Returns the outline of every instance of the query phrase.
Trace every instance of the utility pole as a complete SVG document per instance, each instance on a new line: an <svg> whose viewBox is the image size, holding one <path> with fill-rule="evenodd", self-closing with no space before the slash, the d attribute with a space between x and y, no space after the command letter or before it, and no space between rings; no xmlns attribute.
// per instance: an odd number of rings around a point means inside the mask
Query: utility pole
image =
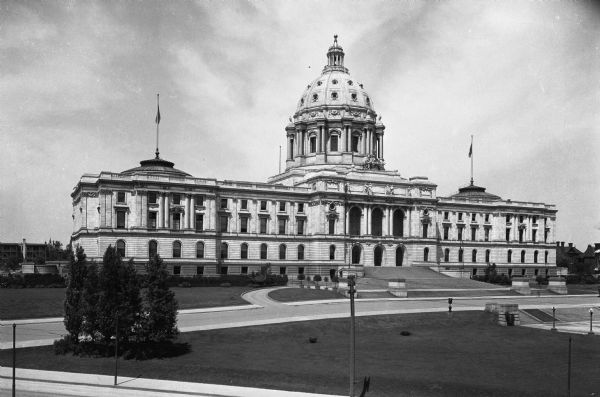
<svg viewBox="0 0 600 397"><path fill-rule="evenodd" d="M118 312L116 313L115 330L115 363L114 382L114 386L117 386L118 362L118 317L119 319Z"/></svg>
<svg viewBox="0 0 600 397"><path fill-rule="evenodd" d="M354 304L355 284L355 275L348 275L348 282L350 298L351 319L350 330L350 371L349 375L350 379L350 387L349 396L354 397L355 375L355 309Z"/></svg>
<svg viewBox="0 0 600 397"><path fill-rule="evenodd" d="M16 323L13 323L13 358L12 379L12 397L15 397L16 393Z"/></svg>

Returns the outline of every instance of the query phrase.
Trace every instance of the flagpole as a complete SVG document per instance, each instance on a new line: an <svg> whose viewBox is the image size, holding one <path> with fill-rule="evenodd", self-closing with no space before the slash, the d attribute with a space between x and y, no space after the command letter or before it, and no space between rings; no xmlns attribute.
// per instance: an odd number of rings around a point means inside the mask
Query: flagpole
<svg viewBox="0 0 600 397"><path fill-rule="evenodd" d="M159 100L159 95L157 92L157 115L155 120L156 122L156 149L155 156L156 154L156 159L159 159L159 127L160 119Z"/></svg>
<svg viewBox="0 0 600 397"><path fill-rule="evenodd" d="M471 175L470 184L472 185L474 184L473 175L473 149L472 151L473 145L473 135L471 135L471 157L470 155L471 161Z"/></svg>

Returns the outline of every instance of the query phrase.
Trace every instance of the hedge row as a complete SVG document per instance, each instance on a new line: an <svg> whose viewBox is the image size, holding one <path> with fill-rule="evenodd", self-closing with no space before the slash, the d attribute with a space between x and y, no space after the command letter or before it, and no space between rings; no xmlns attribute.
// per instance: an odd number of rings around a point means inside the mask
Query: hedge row
<svg viewBox="0 0 600 397"><path fill-rule="evenodd" d="M64 288L66 285L66 280L61 276L57 274L40 274L35 273L31 274L12 274L4 276L0 276L0 288L32 288L37 287L60 288Z"/></svg>

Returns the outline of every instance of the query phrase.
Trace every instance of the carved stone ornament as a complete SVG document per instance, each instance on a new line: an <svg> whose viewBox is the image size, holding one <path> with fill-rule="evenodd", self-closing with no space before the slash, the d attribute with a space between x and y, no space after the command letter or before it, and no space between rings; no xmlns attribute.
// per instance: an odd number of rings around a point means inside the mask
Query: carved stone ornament
<svg viewBox="0 0 600 397"><path fill-rule="evenodd" d="M335 116L339 115L339 111L337 110L331 110L330 113L331 115Z"/></svg>
<svg viewBox="0 0 600 397"><path fill-rule="evenodd" d="M98 192L83 192L81 195L84 197L98 197Z"/></svg>
<svg viewBox="0 0 600 397"><path fill-rule="evenodd" d="M170 208L170 212L173 213L184 213L185 211L184 207L182 206L173 206Z"/></svg>
<svg viewBox="0 0 600 397"><path fill-rule="evenodd" d="M373 195L372 186L372 184L370 183L366 183L364 186L364 192L368 195Z"/></svg>
<svg viewBox="0 0 600 397"><path fill-rule="evenodd" d="M420 191L419 189L415 187L416 188L411 188L408 192L408 196L413 197L418 197L420 193Z"/></svg>
<svg viewBox="0 0 600 397"><path fill-rule="evenodd" d="M310 116L314 118L316 116L316 112L312 112L311 111Z"/></svg>
<svg viewBox="0 0 600 397"><path fill-rule="evenodd" d="M354 112L351 114L355 117L359 117L360 113L359 115L359 112Z"/></svg>
<svg viewBox="0 0 600 397"><path fill-rule="evenodd" d="M384 166L385 162L381 159L376 158L374 155L368 155L366 159L364 161L362 165L363 169L372 170L372 169L379 170L384 170Z"/></svg>
<svg viewBox="0 0 600 397"><path fill-rule="evenodd" d="M394 195L394 186L388 185L386 185L385 188L385 194L388 195Z"/></svg>

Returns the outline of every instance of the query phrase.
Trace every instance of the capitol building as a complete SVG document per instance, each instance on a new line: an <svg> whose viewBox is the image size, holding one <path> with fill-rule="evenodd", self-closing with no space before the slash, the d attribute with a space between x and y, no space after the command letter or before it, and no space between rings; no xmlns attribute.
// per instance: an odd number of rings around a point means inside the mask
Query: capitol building
<svg viewBox="0 0 600 397"><path fill-rule="evenodd" d="M330 276L344 269L359 270L374 267L409 267L422 266L445 272L459 271L481 276L488 264L496 263L499 273L514 276L556 275L555 234L557 208L551 204L505 200L472 183L448 196L438 196L435 183L424 177L404 177L398 172L385 169L384 155L390 151L384 144L385 128L375 110L372 99L360 82L351 76L345 65L344 52L336 38L327 52L327 63L319 76L309 83L299 97L295 113L286 126L287 152L284 172L269 178L267 182L230 181L190 175L159 156L140 162L140 166L123 171L83 175L72 192L73 216L72 244L84 248L88 258L100 260L108 246L113 245L126 260L132 259L140 271L154 253L160 254L172 273L184 276L230 274L248 274L269 263L273 273L294 276L298 274Z"/></svg>

